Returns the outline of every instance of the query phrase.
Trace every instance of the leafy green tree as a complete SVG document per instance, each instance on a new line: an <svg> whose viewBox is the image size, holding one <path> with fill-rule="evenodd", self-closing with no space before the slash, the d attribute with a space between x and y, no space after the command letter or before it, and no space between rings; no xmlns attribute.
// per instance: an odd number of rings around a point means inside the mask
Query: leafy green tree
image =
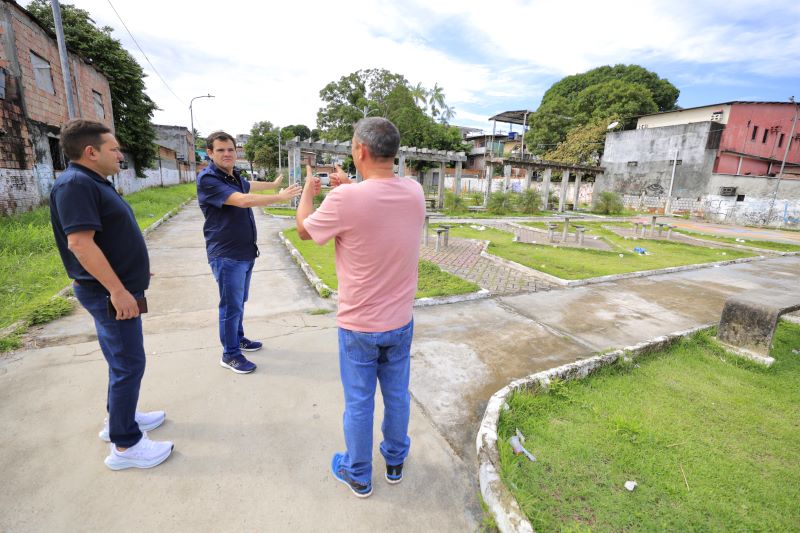
<svg viewBox="0 0 800 533"><path fill-rule="evenodd" d="M384 69L369 69L357 71L328 84L320 92L320 96L325 104L317 113L317 124L330 138L343 141L352 138L354 124L366 114L370 116L378 116L387 117L389 113L387 98L396 87L409 85L407 81L402 75L392 73Z"/></svg>
<svg viewBox="0 0 800 533"><path fill-rule="evenodd" d="M307 126L303 125L289 125L281 128L281 136L283 141L290 140L296 137L300 137L301 140L305 140L311 138L311 130Z"/></svg>
<svg viewBox="0 0 800 533"><path fill-rule="evenodd" d="M638 65L616 65L597 68L584 73L566 77L552 85L545 94L537 111L529 116L529 130L526 136L526 144L532 152L541 155L555 147L565 140L569 131L597 120L601 121L616 116L629 128L635 121L635 116L674 109L680 91L668 81Z"/></svg>
<svg viewBox="0 0 800 533"><path fill-rule="evenodd" d="M244 145L245 155L249 162L255 166L263 169L268 170L278 166L278 128L274 126L268 121L261 121L254 124L250 132L248 140Z"/></svg>
<svg viewBox="0 0 800 533"><path fill-rule="evenodd" d="M124 49L119 41L111 36L112 28L107 26L101 28L97 27L87 11L68 4L61 5L63 27L67 46L93 61L93 65L108 78L110 88L115 130L115 134L123 148L132 155L137 175L143 175L143 169L152 166L155 155L154 143L156 136L151 121L156 105L145 92L144 71L132 56ZM33 0L26 8L49 29L54 32L53 16L50 2L46 0Z"/></svg>
<svg viewBox="0 0 800 533"><path fill-rule="evenodd" d="M465 151L466 147L457 128L438 123L418 105L421 85L411 88L403 76L384 70L373 69L355 72L327 85L319 94L326 105L318 111L318 126L325 131L324 137L344 141L352 138L354 123L363 117L365 109L369 116L381 116L390 120L397 126L401 136L401 145L425 147L441 150ZM436 114L442 116L442 106L446 107L443 90L436 85L438 92ZM414 166L422 166L415 162L408 162Z"/></svg>
<svg viewBox="0 0 800 533"><path fill-rule="evenodd" d="M565 140L542 155L544 159L575 165L598 165L603 147L609 121L615 121L615 117L602 119L596 119L592 122L585 125L576 127L569 131Z"/></svg>

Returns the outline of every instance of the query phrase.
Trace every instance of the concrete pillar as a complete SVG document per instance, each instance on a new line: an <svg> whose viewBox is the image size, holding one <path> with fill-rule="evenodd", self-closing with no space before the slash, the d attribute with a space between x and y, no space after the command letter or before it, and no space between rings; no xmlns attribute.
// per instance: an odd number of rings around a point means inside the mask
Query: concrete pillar
<svg viewBox="0 0 800 533"><path fill-rule="evenodd" d="M461 195L461 189L462 167L462 161L457 161L456 163L454 185L454 193L457 197Z"/></svg>
<svg viewBox="0 0 800 533"><path fill-rule="evenodd" d="M525 183L524 190L526 190L530 189L532 178L533 171L530 169L526 169L525 174Z"/></svg>
<svg viewBox="0 0 800 533"><path fill-rule="evenodd" d="M485 171L486 179L486 188L484 198L484 207L488 206L488 199L491 194L492 190L492 185L493 177L492 179L493 171L493 165L487 162Z"/></svg>
<svg viewBox="0 0 800 533"><path fill-rule="evenodd" d="M548 168L543 171L542 178L543 178L542 185L540 190L542 198L542 210L549 210L549 193L552 171L552 169Z"/></svg>
<svg viewBox="0 0 800 533"><path fill-rule="evenodd" d="M439 178L438 182L437 203L437 207L441 209L444 207L444 201L445 179L445 169L446 167L444 162L441 162L439 168Z"/></svg>
<svg viewBox="0 0 800 533"><path fill-rule="evenodd" d="M562 179L559 197L559 206L558 211L562 213L565 209L565 205L567 194L568 185L569 183L570 173L567 169L562 172Z"/></svg>
<svg viewBox="0 0 800 533"><path fill-rule="evenodd" d="M405 176L405 157L401 155L398 160L398 176Z"/></svg>
<svg viewBox="0 0 800 533"><path fill-rule="evenodd" d="M579 195L580 187L583 175L583 172L576 172L575 189L574 194L573 207L576 212L578 210L579 202Z"/></svg>
<svg viewBox="0 0 800 533"><path fill-rule="evenodd" d="M299 147L293 149L294 155L293 159L294 167L294 183L300 183L302 175L302 167L301 162L302 160L301 151Z"/></svg>
<svg viewBox="0 0 800 533"><path fill-rule="evenodd" d="M510 185L510 180L512 168L510 164L506 164L504 167L504 175L503 188L503 192L508 192Z"/></svg>

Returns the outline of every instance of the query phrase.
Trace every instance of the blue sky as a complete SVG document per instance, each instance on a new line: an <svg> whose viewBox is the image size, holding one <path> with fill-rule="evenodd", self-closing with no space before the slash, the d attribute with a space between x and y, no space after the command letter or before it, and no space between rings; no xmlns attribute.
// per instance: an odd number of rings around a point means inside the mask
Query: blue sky
<svg viewBox="0 0 800 533"><path fill-rule="evenodd" d="M689 107L733 100L786 101L790 95L800 98L800 2L783 0L765 2L737 0L627 0L599 2L512 0L498 4L475 0L442 1L404 0L340 1L307 0L301 3L227 2L158 2L151 0L111 0L117 10L175 96L164 85L136 47L105 0L74 0L74 4L89 11L99 24L114 27L114 34L146 69L148 92L161 108L154 117L157 123L189 125L189 99L200 94L213 93L215 98L194 101L195 124L202 133L221 128L234 133L246 133L255 121L268 120L280 125L302 123L314 127L322 86L360 68L384 68L404 75L413 84L443 86L449 104L456 108L455 124L489 128L488 117L507 109L536 109L546 88L563 77L606 64L637 63L670 80L681 92L678 105Z"/></svg>

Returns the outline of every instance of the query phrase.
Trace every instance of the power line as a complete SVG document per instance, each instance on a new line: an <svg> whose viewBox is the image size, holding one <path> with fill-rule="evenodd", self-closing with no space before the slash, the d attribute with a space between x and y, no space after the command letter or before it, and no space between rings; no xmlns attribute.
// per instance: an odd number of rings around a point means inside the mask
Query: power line
<svg viewBox="0 0 800 533"><path fill-rule="evenodd" d="M185 102L175 93L150 60L149 58L130 31L122 18L113 5L111 0L107 0L110 6L135 44L136 46L145 58L150 66L162 82L178 101L185 105Z"/></svg>

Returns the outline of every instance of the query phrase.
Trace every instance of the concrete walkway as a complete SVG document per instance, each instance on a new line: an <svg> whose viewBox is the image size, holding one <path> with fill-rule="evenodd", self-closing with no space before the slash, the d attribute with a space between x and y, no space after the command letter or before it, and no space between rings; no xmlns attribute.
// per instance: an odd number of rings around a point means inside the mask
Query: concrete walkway
<svg viewBox="0 0 800 533"><path fill-rule="evenodd" d="M475 432L488 397L512 379L663 334L717 321L726 296L745 289L795 289L800 279L800 256L565 289L537 292L415 310L416 339L412 349L412 450L403 484L389 487L380 477L382 460L375 452L374 496L362 502L329 476L329 457L343 446L335 321L331 315L311 315L311 311L332 306L318 297L277 239L276 232L292 222L257 215L262 256L257 263L245 325L248 336L266 341L265 349L251 356L260 367L254 375L240 376L220 368L216 320L217 291L205 259L199 210L194 202L148 238L155 277L148 295L151 310L144 322L149 361L140 403L142 409L167 409L168 423L153 432L153 438L174 440L177 450L168 461L154 470L111 472L102 463L107 448L96 436L103 418L107 369L95 339L90 318L81 310L37 330L32 348L0 359L0 472L0 531L150 530L171 531L474 531L480 527L481 514L475 477Z"/></svg>
<svg viewBox="0 0 800 533"><path fill-rule="evenodd" d="M471 531L478 528L481 515L472 465L463 463L416 404L412 405L410 433L413 447L403 483L391 487L382 478L383 461L378 452L380 413L376 429L374 493L368 500L358 500L329 474L330 455L344 447L341 429L342 395L339 381L335 322L332 315L314 316L308 312L332 306L316 296L277 239L277 230L286 223L257 213L262 254L253 277L245 324L248 336L265 341L265 349L251 355L260 368L252 375L239 376L218 366L220 351L216 322L217 290L205 258L200 210L194 202L147 239L155 276L148 296L151 312L144 318L145 344L149 359L139 405L144 409L166 409L168 421L151 436L175 441L175 453L156 469L112 472L102 464L108 447L96 437L105 414L107 368L96 342L90 317L82 310L38 330L37 347L0 359L0 473L0 531L293 531Z"/></svg>

